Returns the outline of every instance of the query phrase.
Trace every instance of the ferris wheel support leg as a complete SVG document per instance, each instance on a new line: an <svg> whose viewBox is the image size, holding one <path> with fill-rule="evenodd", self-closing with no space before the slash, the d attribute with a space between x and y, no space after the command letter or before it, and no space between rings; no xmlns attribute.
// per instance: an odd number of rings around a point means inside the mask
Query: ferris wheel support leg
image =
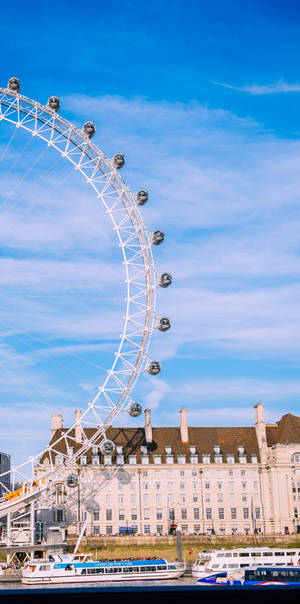
<svg viewBox="0 0 300 604"><path fill-rule="evenodd" d="M8 548L11 544L11 513L12 512L8 511L7 516L7 546ZM12 555L8 552L6 556L6 560L7 564L10 564L11 556Z"/></svg>
<svg viewBox="0 0 300 604"><path fill-rule="evenodd" d="M35 517L35 511L34 504L35 503L31 502L30 509L30 544L33 545L34 545L34 535Z"/></svg>

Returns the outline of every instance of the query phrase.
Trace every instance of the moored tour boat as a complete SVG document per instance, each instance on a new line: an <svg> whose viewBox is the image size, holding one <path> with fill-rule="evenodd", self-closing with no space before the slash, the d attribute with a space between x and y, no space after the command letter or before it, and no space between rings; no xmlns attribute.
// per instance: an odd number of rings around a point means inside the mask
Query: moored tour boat
<svg viewBox="0 0 300 604"><path fill-rule="evenodd" d="M277 586L292 586L298 588L300 587L300 566L296 567L278 566L255 566L250 568L236 569L232 571L218 572L208 575L197 580L196 585L200 586L213 586L217 587L228 586L258 587Z"/></svg>
<svg viewBox="0 0 300 604"><path fill-rule="evenodd" d="M175 579L183 575L185 568L185 564L176 562L169 562L164 559L144 559L138 560L134 559L118 560L97 561L93 560L91 554L67 554L63 555L50 555L48 560L42 560L26 563L22 575L22 583L27 584L42 584L51 583L55 584L70 583L93 583L117 581L137 581L171 579Z"/></svg>
<svg viewBox="0 0 300 604"><path fill-rule="evenodd" d="M200 552L192 567L192 576L198 578L202 578L213 572L222 571L233 570L259 564L265 566L282 565L286 566L293 565L295 566L300 565L300 548L290 548L250 547L248 548L223 549Z"/></svg>

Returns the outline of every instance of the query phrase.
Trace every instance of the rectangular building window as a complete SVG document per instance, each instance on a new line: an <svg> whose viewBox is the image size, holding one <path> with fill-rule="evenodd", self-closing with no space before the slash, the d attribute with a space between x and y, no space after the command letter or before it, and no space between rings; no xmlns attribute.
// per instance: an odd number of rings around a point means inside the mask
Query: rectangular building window
<svg viewBox="0 0 300 604"><path fill-rule="evenodd" d="M204 488L207 489L211 488L210 487L210 483L209 482L205 482L204 484Z"/></svg>
<svg viewBox="0 0 300 604"><path fill-rule="evenodd" d="M125 513L124 509L119 509L119 519L120 521L124 521L125 519Z"/></svg>
<svg viewBox="0 0 300 604"><path fill-rule="evenodd" d="M193 494L193 503L198 502L198 495L197 494Z"/></svg>
<svg viewBox="0 0 300 604"><path fill-rule="evenodd" d="M150 534L151 530L151 529L150 525L144 525L144 533L146 534Z"/></svg>
<svg viewBox="0 0 300 604"><path fill-rule="evenodd" d="M188 525L182 525L182 530L183 534L188 534Z"/></svg>
<svg viewBox="0 0 300 604"><path fill-rule="evenodd" d="M202 463L205 464L209 464L210 462L210 455L203 455L202 458Z"/></svg>
<svg viewBox="0 0 300 604"><path fill-rule="evenodd" d="M260 514L260 510L261 512L260 508L255 508L255 517L256 519L260 519L261 515Z"/></svg>
<svg viewBox="0 0 300 604"><path fill-rule="evenodd" d="M223 520L224 518L224 508L218 508L218 516L220 520Z"/></svg>
<svg viewBox="0 0 300 604"><path fill-rule="evenodd" d="M212 508L206 508L206 518L207 520L211 520L212 518Z"/></svg>
<svg viewBox="0 0 300 604"><path fill-rule="evenodd" d="M182 508L181 511L181 518L182 520L186 520L187 518L187 510L186 508Z"/></svg>
<svg viewBox="0 0 300 604"><path fill-rule="evenodd" d="M157 508L156 513L156 519L158 520L162 520L162 510L161 508Z"/></svg>
<svg viewBox="0 0 300 604"><path fill-rule="evenodd" d="M94 509L93 512L93 517L94 521L99 521L99 509Z"/></svg>
<svg viewBox="0 0 300 604"><path fill-rule="evenodd" d="M163 525L157 525L157 533L158 535L162 535L163 533Z"/></svg>
<svg viewBox="0 0 300 604"><path fill-rule="evenodd" d="M222 493L218 493L217 496L217 501L220 502L218 503L223 502L223 495Z"/></svg>
<svg viewBox="0 0 300 604"><path fill-rule="evenodd" d="M100 527L98 526L94 526L93 528L93 532L94 536L96 536L100 535Z"/></svg>
<svg viewBox="0 0 300 604"><path fill-rule="evenodd" d="M155 455L153 456L154 464L161 464L161 455Z"/></svg>
<svg viewBox="0 0 300 604"><path fill-rule="evenodd" d="M197 520L198 520L200 516L199 513L199 508L194 508L194 519Z"/></svg>
<svg viewBox="0 0 300 604"><path fill-rule="evenodd" d="M180 483L180 488L181 490L185 490L186 485L184 484L186 483Z"/></svg>
<svg viewBox="0 0 300 604"><path fill-rule="evenodd" d="M234 508L231 508L231 518L232 520L236 520L237 516L237 510L234 506Z"/></svg>
<svg viewBox="0 0 300 604"><path fill-rule="evenodd" d="M200 533L201 529L200 524L195 524L194 527L194 534L196 534L196 535Z"/></svg>
<svg viewBox="0 0 300 604"><path fill-rule="evenodd" d="M111 525L107 525L106 528L106 534L108 535L112 535L113 529L112 531L112 527Z"/></svg>
<svg viewBox="0 0 300 604"><path fill-rule="evenodd" d="M136 455L129 455L129 464L134 465L137 463L137 459Z"/></svg>
<svg viewBox="0 0 300 604"><path fill-rule="evenodd" d="M160 490L161 486L161 483L160 482L156 482L155 485L156 490Z"/></svg>
<svg viewBox="0 0 300 604"><path fill-rule="evenodd" d="M248 519L249 517L249 508L243 508L243 517L244 519Z"/></svg>
<svg viewBox="0 0 300 604"><path fill-rule="evenodd" d="M162 502L162 496L160 494L156 494L156 504L161 504Z"/></svg>
<svg viewBox="0 0 300 604"><path fill-rule="evenodd" d="M111 521L112 519L112 509L106 509L106 519L107 521Z"/></svg>
<svg viewBox="0 0 300 604"><path fill-rule="evenodd" d="M143 455L141 458L141 461L143 465L149 465L149 456L147 455L148 456Z"/></svg>
<svg viewBox="0 0 300 604"><path fill-rule="evenodd" d="M137 510L136 508L132 508L131 511L131 519L132 521L136 521L137 519Z"/></svg>
<svg viewBox="0 0 300 604"><path fill-rule="evenodd" d="M150 518L150 512L149 508L145 508L144 511L144 520L149 520Z"/></svg>
<svg viewBox="0 0 300 604"><path fill-rule="evenodd" d="M112 503L112 497L109 493L109 495L106 495L106 504L109 505Z"/></svg>
<svg viewBox="0 0 300 604"><path fill-rule="evenodd" d="M136 504L137 499L136 494L131 494L131 504Z"/></svg>

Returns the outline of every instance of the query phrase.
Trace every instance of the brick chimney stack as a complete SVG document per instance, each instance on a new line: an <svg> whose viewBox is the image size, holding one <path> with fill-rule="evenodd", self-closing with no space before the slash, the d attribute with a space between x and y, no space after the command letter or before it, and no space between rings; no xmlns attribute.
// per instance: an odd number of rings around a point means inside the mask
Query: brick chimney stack
<svg viewBox="0 0 300 604"><path fill-rule="evenodd" d="M150 409L146 409L145 412L145 424L144 428L145 432L145 438L147 443L152 443L152 434L151 415L151 411Z"/></svg>
<svg viewBox="0 0 300 604"><path fill-rule="evenodd" d="M76 423L75 430L75 441L78 443L80 443L82 439L82 430L80 422L81 414L81 409L76 409L75 412L75 419Z"/></svg>
<svg viewBox="0 0 300 604"><path fill-rule="evenodd" d="M189 440L188 429L186 412L186 408L181 408L180 411L180 429L181 441L186 444Z"/></svg>
<svg viewBox="0 0 300 604"><path fill-rule="evenodd" d="M262 403L258 403L254 406L255 412L255 427L256 433L259 449L261 461L265 461L267 453L267 443L266 430L266 426L264 418L264 407Z"/></svg>
<svg viewBox="0 0 300 604"><path fill-rule="evenodd" d="M53 437L56 431L56 430L64 428L63 427L63 416L60 414L52 414L51 417L51 441Z"/></svg>

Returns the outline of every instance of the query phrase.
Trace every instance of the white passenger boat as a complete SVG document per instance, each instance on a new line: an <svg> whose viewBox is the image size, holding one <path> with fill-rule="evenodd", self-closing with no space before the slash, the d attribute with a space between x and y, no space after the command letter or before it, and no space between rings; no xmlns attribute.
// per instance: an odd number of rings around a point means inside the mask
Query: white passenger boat
<svg viewBox="0 0 300 604"><path fill-rule="evenodd" d="M225 549L200 552L192 567L192 576L198 578L203 578L212 572L232 570L259 564L265 566L281 565L286 566L293 565L295 566L300 565L300 548L289 549L281 548L275 549L267 547L259 548L247 548Z"/></svg>
<svg viewBox="0 0 300 604"><path fill-rule="evenodd" d="M137 581L171 579L175 579L183 575L185 568L185 564L176 562L169 562L164 559L144 559L138 560L134 559L118 560L97 561L93 560L91 554L68 554L64 555L56 555L50 556L48 560L42 560L26 563L22 575L22 583L27 584L42 584L93 583L117 581Z"/></svg>

